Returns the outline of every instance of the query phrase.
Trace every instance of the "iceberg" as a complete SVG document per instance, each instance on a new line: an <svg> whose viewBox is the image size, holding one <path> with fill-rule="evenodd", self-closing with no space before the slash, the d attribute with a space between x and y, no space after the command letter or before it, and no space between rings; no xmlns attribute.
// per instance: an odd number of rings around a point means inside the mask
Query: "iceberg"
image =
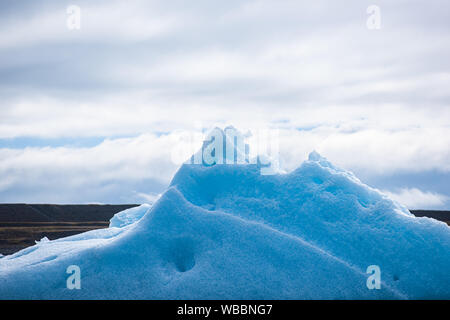
<svg viewBox="0 0 450 320"><path fill-rule="evenodd" d="M301 166L292 172L283 174L262 175L258 163L201 165L185 163L178 170L168 188L156 202L120 212L112 218L109 227L51 241L40 241L33 246L0 259L0 299L450 299L450 229L446 224L426 217L416 218L402 205L393 201L379 191L367 186L351 173L335 166L314 151ZM367 267L376 265L381 272L379 289L369 289ZM69 266L79 266L80 289L70 289L67 284Z"/></svg>

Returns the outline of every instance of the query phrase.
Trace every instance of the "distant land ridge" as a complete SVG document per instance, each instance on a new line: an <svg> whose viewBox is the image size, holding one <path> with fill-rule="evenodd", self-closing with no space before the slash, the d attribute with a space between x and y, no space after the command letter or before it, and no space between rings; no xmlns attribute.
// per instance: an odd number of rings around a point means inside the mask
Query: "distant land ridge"
<svg viewBox="0 0 450 320"><path fill-rule="evenodd" d="M0 204L0 223L5 222L87 222L98 221L105 222L110 220L118 212L141 205L139 204L69 204L65 205L55 204L33 204L18 203L14 204ZM424 216L436 219L450 224L450 211L430 210L410 210L411 213L418 217Z"/></svg>
<svg viewBox="0 0 450 320"><path fill-rule="evenodd" d="M76 222L99 221L109 221L114 214L132 207L140 206L137 204L122 204L118 205L86 204L63 205L55 204L0 204L0 223L3 222Z"/></svg>

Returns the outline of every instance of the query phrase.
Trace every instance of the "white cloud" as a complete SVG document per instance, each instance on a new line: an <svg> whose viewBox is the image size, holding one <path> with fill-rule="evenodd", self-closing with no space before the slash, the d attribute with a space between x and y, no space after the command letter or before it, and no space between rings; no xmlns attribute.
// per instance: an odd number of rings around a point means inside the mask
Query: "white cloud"
<svg viewBox="0 0 450 320"><path fill-rule="evenodd" d="M74 175L65 184L81 185L91 179L106 181L113 179L121 180L125 179L130 180L151 178L167 184L176 167L170 160L170 148L173 142L173 136L158 136L151 134L144 134L137 137L107 140L92 148L47 147L42 148L8 149L0 149L0 174L4 177L10 177L14 176L18 179L30 177L47 181L60 175L64 176L68 174Z"/></svg>
<svg viewBox="0 0 450 320"><path fill-rule="evenodd" d="M347 169L366 172L372 175L385 175L400 171L407 172L415 172L435 170L442 172L450 172L450 128L442 127L435 127L404 128L393 131L386 128L376 128L364 123L365 128L360 128L357 121L353 126L348 122L349 127L337 128L333 126L319 126L313 129L304 131L286 130L280 130L280 144L281 156L287 169L292 170L304 160L310 151L315 150L328 158L334 163Z"/></svg>
<svg viewBox="0 0 450 320"><path fill-rule="evenodd" d="M178 130L167 134L143 134L130 138L108 139L93 147L54 147L14 149L0 148L0 200L13 199L24 202L31 198L38 202L137 202L154 200L156 195L165 189L182 161L201 147L201 131L186 131ZM370 174L387 176L399 171L412 172L420 172L433 169L450 172L447 153L440 157L439 149L447 147L443 144L450 142L440 137L444 132L423 129L412 132L399 131L388 135L383 131L340 132L328 127L319 127L311 130L301 131L289 129L277 130L279 134L280 152L282 169L293 170L303 162L311 150L317 150L336 164L350 170L358 169ZM390 192L390 196L412 208L424 208L445 206L447 196L413 189L403 189L397 193ZM113 199L119 194L122 199ZM450 133L443 135L450 138ZM413 138L421 136L421 140ZM88 199L79 200L83 196Z"/></svg>
<svg viewBox="0 0 450 320"><path fill-rule="evenodd" d="M85 188L106 194L118 186L147 179L166 185L177 167L171 160L168 143L180 144L179 131L196 129L200 122L204 127L233 125L242 130L264 127L279 128L282 165L290 171L302 162L311 150L317 150L337 165L371 175L387 175L399 172L450 172L450 114L448 89L450 85L448 3L439 0L439 6L425 5L416 0L379 3L382 10L382 30L370 32L366 27L366 5L357 0L342 3L327 1L312 2L259 0L244 3L199 1L195 3L133 0L128 2L110 1L98 4L81 0L76 3L82 10L81 31L69 31L66 27L66 5L57 0L31 6L13 2L0 12L0 99L0 140L29 138L42 139L93 137L111 137L106 142L91 148L52 148L0 149L0 197L8 200L14 190L39 194L37 190L51 190L66 184L68 194ZM139 188L133 196L154 191ZM116 139L125 136L134 138Z"/></svg>
<svg viewBox="0 0 450 320"><path fill-rule="evenodd" d="M173 142L173 137L167 136L158 136L151 134L144 134L137 137L108 140L92 148L46 147L42 148L8 149L0 149L0 201L25 202L56 202L60 203L87 202L121 203L142 201L142 196L138 193L159 193L166 187L178 167L170 161L170 149Z"/></svg>
<svg viewBox="0 0 450 320"><path fill-rule="evenodd" d="M137 196L138 196L146 201L147 203L152 204L158 200L160 198L161 194L157 194L151 193L149 194L137 192Z"/></svg>
<svg viewBox="0 0 450 320"><path fill-rule="evenodd" d="M450 198L446 196L438 193L429 192L425 192L420 190L416 188L404 188L397 192L383 191L386 194L392 199L404 205L409 209L431 209L443 206Z"/></svg>

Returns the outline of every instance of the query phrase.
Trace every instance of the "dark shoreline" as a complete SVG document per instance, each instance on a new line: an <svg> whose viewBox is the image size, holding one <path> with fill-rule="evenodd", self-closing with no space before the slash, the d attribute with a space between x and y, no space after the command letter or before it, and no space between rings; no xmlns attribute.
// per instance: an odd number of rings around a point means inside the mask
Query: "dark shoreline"
<svg viewBox="0 0 450 320"><path fill-rule="evenodd" d="M138 206L138 204L104 205L95 204L79 205L30 204L0 204L0 254L6 255L11 254L34 244L36 240L46 237L52 240L96 229L108 227L110 218L115 214L126 209ZM424 216L445 222L450 226L450 211L422 210L410 210L414 215L420 217Z"/></svg>

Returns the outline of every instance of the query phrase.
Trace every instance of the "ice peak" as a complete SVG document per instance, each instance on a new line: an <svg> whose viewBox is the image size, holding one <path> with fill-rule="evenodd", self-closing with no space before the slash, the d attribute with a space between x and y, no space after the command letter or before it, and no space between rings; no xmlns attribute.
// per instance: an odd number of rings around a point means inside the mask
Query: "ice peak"
<svg viewBox="0 0 450 320"><path fill-rule="evenodd" d="M327 160L319 154L319 153L314 150L309 154L308 159L310 161L317 161L315 162L322 160Z"/></svg>

